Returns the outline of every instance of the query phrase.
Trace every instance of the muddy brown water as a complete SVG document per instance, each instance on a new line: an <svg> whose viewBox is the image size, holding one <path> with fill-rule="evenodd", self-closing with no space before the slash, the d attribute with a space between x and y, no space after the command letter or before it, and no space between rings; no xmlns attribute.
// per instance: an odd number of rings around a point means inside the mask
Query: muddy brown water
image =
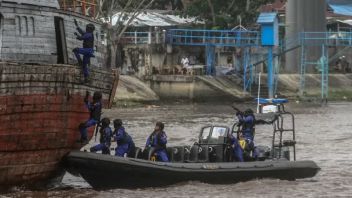
<svg viewBox="0 0 352 198"><path fill-rule="evenodd" d="M291 181L284 181L273 179L263 179L227 185L212 185L194 181L182 183L167 187L129 190L123 189L116 189L105 191L94 191L83 179L66 174L63 180L63 184L66 188L60 190L36 191L26 191L14 188L12 192L2 196L9 197L352 197L352 121L352 103L331 103L326 107L312 104L304 105L291 105L286 108L295 114L296 118L297 156L297 160L313 160L323 169L313 178ZM225 104L175 104L173 105L151 106L140 108L125 108L106 110L104 116L123 119L125 126L134 139L137 146L143 146L148 135L152 130L156 121L165 121L165 130L168 135L168 145L190 145L197 140L197 136L200 128L205 125L213 124L226 125L230 126L233 122L234 111ZM256 144L270 145L272 126L258 126L256 130ZM245 109L248 104L239 104L240 108ZM93 139L90 144L95 144Z"/></svg>

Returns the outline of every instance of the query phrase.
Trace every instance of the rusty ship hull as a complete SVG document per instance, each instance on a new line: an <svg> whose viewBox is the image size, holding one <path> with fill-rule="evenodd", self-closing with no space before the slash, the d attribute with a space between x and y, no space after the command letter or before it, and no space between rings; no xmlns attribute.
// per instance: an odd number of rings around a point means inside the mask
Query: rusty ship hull
<svg viewBox="0 0 352 198"><path fill-rule="evenodd" d="M78 127L79 123L86 121L89 117L89 113L85 107L83 100L86 90L91 92L100 91L103 93L103 103L106 108L110 106L116 90L118 79L117 73L107 71L95 70L92 71L93 80L98 83L81 84L81 69L75 66L67 65L29 65L14 63L0 63L0 153L0 186L9 186L23 184L32 184L38 181L43 181L56 176L60 170L60 160L70 151L81 147L82 145L76 142L80 137ZM92 136L93 130L89 130L89 136Z"/></svg>
<svg viewBox="0 0 352 198"><path fill-rule="evenodd" d="M61 173L60 162L68 152L83 146L75 142L80 138L78 126L90 117L83 101L86 91L90 91L91 95L96 91L102 91L104 108L109 108L112 103L116 90L119 75L106 65L106 49L102 24L90 17L78 12L76 8L61 7L62 1L54 0L0 0L0 188L8 186L27 184L44 183ZM76 58L72 52L74 48L82 46L82 41L77 40L74 34L77 30L74 21L78 20L78 24L83 30L89 22L95 25L94 57L90 61L90 83L83 83L82 67L78 66ZM94 132L91 128L89 136Z"/></svg>

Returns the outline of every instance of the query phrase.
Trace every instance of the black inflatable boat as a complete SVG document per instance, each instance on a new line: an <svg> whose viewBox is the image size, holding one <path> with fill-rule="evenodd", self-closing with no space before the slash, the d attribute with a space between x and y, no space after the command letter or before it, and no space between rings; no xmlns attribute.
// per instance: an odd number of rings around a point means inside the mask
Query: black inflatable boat
<svg viewBox="0 0 352 198"><path fill-rule="evenodd" d="M232 149L228 142L229 134L238 133L236 122L231 128L224 126L206 126L201 129L198 142L191 146L180 146L167 148L170 161L169 163L151 161L154 150L145 150L137 149L131 156L125 157L119 157L78 151L72 152L65 158L67 171L75 175L82 176L94 189L125 188L149 187L169 185L184 181L198 181L217 184L241 182L258 178L274 178L286 180L291 180L314 177L320 169L314 161L296 161L294 115L285 111L282 103L276 104L279 108L277 113L260 114L256 115L257 126L261 124L269 124L273 125L272 143L271 147L265 146L256 146L257 156L255 160L251 158L251 151L245 153L246 162L234 162L232 158ZM289 119L289 123L283 123L285 117ZM290 159L293 153L293 160Z"/></svg>
<svg viewBox="0 0 352 198"><path fill-rule="evenodd" d="M140 159L126 158L91 153L79 152L71 152L67 157L69 165L68 171L76 175L80 174L94 189L124 188L148 187L157 186L163 186L191 180L217 184L230 183L234 183L259 178L274 178L288 180L292 180L312 177L316 175L320 168L312 161L296 161L278 160L268 161L242 162L202 163L170 163L154 162Z"/></svg>

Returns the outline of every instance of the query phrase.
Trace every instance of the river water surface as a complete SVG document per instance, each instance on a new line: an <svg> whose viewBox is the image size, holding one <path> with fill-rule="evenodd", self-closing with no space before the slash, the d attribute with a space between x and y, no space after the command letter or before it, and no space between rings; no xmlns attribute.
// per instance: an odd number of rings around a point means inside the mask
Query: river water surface
<svg viewBox="0 0 352 198"><path fill-rule="evenodd" d="M129 197L352 197L352 113L352 103L330 103L326 108L311 104L301 105L292 105L285 108L296 114L297 160L314 160L322 170L313 178L291 181L282 181L274 179L263 179L227 185L212 185L194 181L177 184L170 187L138 189L133 190L119 189L104 191L94 191L83 179L66 174L63 180L63 190L51 190L38 192L15 189L12 193L3 196L10 197ZM234 111L228 106L223 104L175 104L171 105L151 106L140 108L123 108L106 110L103 116L123 119L126 129L133 138L137 146L144 146L147 137L154 128L154 123L159 120L165 122L165 130L168 136L168 145L190 145L196 141L200 128L205 125L214 124L226 125L230 126L233 122ZM272 126L258 126L256 130L256 144L270 145ZM238 104L239 108L244 109L249 106L245 104ZM95 144L93 139L90 144Z"/></svg>

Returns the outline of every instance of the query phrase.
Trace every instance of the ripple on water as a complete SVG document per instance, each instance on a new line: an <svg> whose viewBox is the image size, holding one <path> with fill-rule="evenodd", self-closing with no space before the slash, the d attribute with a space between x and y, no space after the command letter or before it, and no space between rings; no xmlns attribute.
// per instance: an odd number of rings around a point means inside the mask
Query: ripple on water
<svg viewBox="0 0 352 198"><path fill-rule="evenodd" d="M322 169L315 178L292 181L284 181L267 179L250 181L227 185L212 185L199 182L187 182L163 188L151 188L130 190L118 189L97 192L89 188L89 185L79 178L67 174L64 179L64 184L74 187L70 190L39 192L17 192L16 195L23 195L23 197L51 196L62 197L68 196L73 197L188 197L294 197L334 197L341 196L350 197L352 193L352 171L350 171L352 155L351 133L352 107L351 103L343 103L321 108L314 106L296 106L291 112L300 112L296 115L297 151L297 159L308 160L314 160ZM170 145L191 144L195 141L199 131L202 126L211 124L232 125L233 112L223 105L199 105L169 105L158 107L105 110L104 115L113 118L122 118L126 124L126 129L134 138L137 146L143 146L147 137L153 129L156 121L160 120L165 122ZM270 144L271 127L258 127L256 131L256 144ZM93 140L88 147L94 144Z"/></svg>

